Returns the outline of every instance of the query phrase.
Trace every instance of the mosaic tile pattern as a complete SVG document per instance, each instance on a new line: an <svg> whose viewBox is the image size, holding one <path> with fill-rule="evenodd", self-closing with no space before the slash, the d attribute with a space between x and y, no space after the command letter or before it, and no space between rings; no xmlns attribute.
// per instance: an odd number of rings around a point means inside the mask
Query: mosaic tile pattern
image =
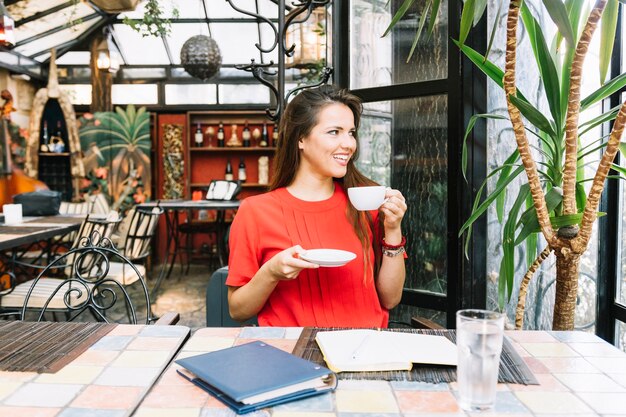
<svg viewBox="0 0 626 417"><path fill-rule="evenodd" d="M93 345L86 351L55 374L41 374L22 372L0 372L0 416L22 417L123 417L130 416L190 334L189 327L179 326L155 326L120 325Z"/></svg>
<svg viewBox="0 0 626 417"><path fill-rule="evenodd" d="M245 415L249 417L480 417L490 416L515 417L606 416L626 415L626 373L623 368L626 361L626 355L597 337L571 332L524 331L507 333L526 362L536 375L540 385L499 384L495 409L488 413L469 413L460 409L457 400L456 383L431 384L416 382L398 382L351 380L341 380L335 392L286 404ZM135 413L135 417L187 416L192 417L236 417L234 413L204 391L189 383L176 374L177 365L172 362ZM199 329L183 347L177 357L185 357L254 340L261 340L289 351L294 347L301 329L295 328L287 329L248 327L244 328L213 328Z"/></svg>

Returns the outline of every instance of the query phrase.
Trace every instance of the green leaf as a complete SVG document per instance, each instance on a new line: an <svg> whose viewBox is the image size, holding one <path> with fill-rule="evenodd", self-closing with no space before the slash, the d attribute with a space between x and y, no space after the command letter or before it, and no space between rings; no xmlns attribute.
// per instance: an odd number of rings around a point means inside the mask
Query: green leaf
<svg viewBox="0 0 626 417"><path fill-rule="evenodd" d="M581 136L590 130L601 124L615 119L622 105L620 104L603 113L598 116L579 125L579 130L584 127L587 127L579 132L579 136Z"/></svg>
<svg viewBox="0 0 626 417"><path fill-rule="evenodd" d="M608 0L601 18L601 33L599 65L600 65L600 82L603 84L607 76L612 54L616 32L619 5L617 0Z"/></svg>
<svg viewBox="0 0 626 417"><path fill-rule="evenodd" d="M535 234L530 234L526 239L526 252L527 268L530 268L535 259L537 255L537 248L538 236L535 232ZM532 195L528 195L526 201L526 205L527 211L529 208L533 208L533 204Z"/></svg>
<svg viewBox="0 0 626 417"><path fill-rule="evenodd" d="M519 110L526 119L536 127L549 135L553 137L556 135L553 129L550 121L537 109L526 101L521 100L517 97L510 95L509 98L511 101Z"/></svg>
<svg viewBox="0 0 626 417"><path fill-rule="evenodd" d="M580 101L581 107L581 111L585 110L594 104L609 96L619 90L626 85L626 73L622 73L606 83L601 87L582 100Z"/></svg>
<svg viewBox="0 0 626 417"><path fill-rule="evenodd" d="M516 240L515 245L517 245L524 241L531 233L539 233L540 229L537 218L536 212L534 205L524 212L520 218L518 226L522 224L522 229ZM562 201L561 191L555 188L551 188L545 195L546 206L549 213L553 211Z"/></svg>
<svg viewBox="0 0 626 417"><path fill-rule="evenodd" d="M496 188L498 188L501 184L507 180L510 174L515 162L519 159L519 152L517 148L514 150L505 161L500 172L500 174L496 183ZM497 196L496 203L496 212L499 223L502 223L504 216L504 209L506 198L507 192L506 188Z"/></svg>
<svg viewBox="0 0 626 417"><path fill-rule="evenodd" d="M564 4L561 0L543 0L543 3L552 20L556 25L560 33L567 41L571 46L575 45L574 34L568 15L568 13Z"/></svg>
<svg viewBox="0 0 626 417"><path fill-rule="evenodd" d="M512 292L514 279L515 251L515 233L518 215L522 206L530 193L530 188L529 184L523 184L520 188L516 200L509 210L507 221L504 226L502 239L503 259L501 266L500 275L499 279L504 279L506 286L505 297L509 302Z"/></svg>
<svg viewBox="0 0 626 417"><path fill-rule="evenodd" d="M557 127L557 132L560 131L563 124L564 115L561 111L559 79L555 63L551 55L540 25L532 15L525 2L520 12L529 37L529 38L536 60L540 75L544 85L547 99L553 119Z"/></svg>
<svg viewBox="0 0 626 417"><path fill-rule="evenodd" d="M490 36L488 45L485 54L485 59L484 57L485 61L489 55L491 49L494 41L496 32L498 27L498 19L493 19L493 25ZM505 2L502 1L498 2L498 8L496 13L495 16L500 16L502 5Z"/></svg>
<svg viewBox="0 0 626 417"><path fill-rule="evenodd" d="M435 23L437 19L437 15L439 14L440 4L440 0L432 0L432 5L428 29L428 33L431 34L433 33Z"/></svg>
<svg viewBox="0 0 626 417"><path fill-rule="evenodd" d="M466 45L461 45L458 41L453 39L453 41L460 49L472 62L478 68L482 71L499 86L503 89L503 80L504 72L498 67L490 61L486 59L483 55ZM520 99L528 102L528 101L518 88L516 91L516 96Z"/></svg>
<svg viewBox="0 0 626 417"><path fill-rule="evenodd" d="M475 10L474 6L475 0L466 0L462 11L460 27L459 40L460 44L464 44L467 37L472 26Z"/></svg>
<svg viewBox="0 0 626 417"><path fill-rule="evenodd" d="M407 58L406 63L410 63L409 62L414 52L419 40L420 36L425 24L427 15L428 15L428 10L430 6L430 2L428 3L427 3L423 12L422 12L419 24L418 29L414 38L414 40Z"/></svg>
<svg viewBox="0 0 626 417"><path fill-rule="evenodd" d="M622 157L626 157L626 143L624 142L620 142L619 149Z"/></svg>
<svg viewBox="0 0 626 417"><path fill-rule="evenodd" d="M466 173L467 169L467 139L472 130L475 125L476 121L480 118L488 118L495 119L508 120L508 118L506 117L494 114L474 114L470 119L467 126L463 140L462 151L462 173L465 180L467 181Z"/></svg>
<svg viewBox="0 0 626 417"><path fill-rule="evenodd" d="M474 13L473 26L476 26L482 17L486 9L487 4L487 0L476 0L475 2L474 9ZM497 13L496 16L500 16Z"/></svg>
<svg viewBox="0 0 626 417"><path fill-rule="evenodd" d="M578 211L583 211L586 205L587 197L583 184L579 182L577 182L576 187L576 191L575 191L577 206Z"/></svg>
<svg viewBox="0 0 626 417"><path fill-rule="evenodd" d="M471 226L487 209L495 199L499 193L501 193L506 186L524 170L524 166L520 166L498 187L475 209L477 210L473 210L470 216L463 225L460 230L458 236L461 236L467 228Z"/></svg>
<svg viewBox="0 0 626 417"><path fill-rule="evenodd" d="M381 37L385 37L402 18L406 13L414 2L416 0L405 0L392 19L392 20L387 28Z"/></svg>
<svg viewBox="0 0 626 417"><path fill-rule="evenodd" d="M626 178L626 168L623 167L616 164L612 164L612 169L619 173L622 176Z"/></svg>

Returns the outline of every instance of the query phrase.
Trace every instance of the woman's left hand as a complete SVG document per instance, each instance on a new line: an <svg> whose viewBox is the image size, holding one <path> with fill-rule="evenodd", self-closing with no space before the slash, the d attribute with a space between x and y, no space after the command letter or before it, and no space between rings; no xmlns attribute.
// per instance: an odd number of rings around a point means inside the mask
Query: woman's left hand
<svg viewBox="0 0 626 417"><path fill-rule="evenodd" d="M404 196L402 194L399 190L388 188L385 195L387 201L379 208L385 215L384 224L385 230L399 229L401 224L402 219L407 209Z"/></svg>

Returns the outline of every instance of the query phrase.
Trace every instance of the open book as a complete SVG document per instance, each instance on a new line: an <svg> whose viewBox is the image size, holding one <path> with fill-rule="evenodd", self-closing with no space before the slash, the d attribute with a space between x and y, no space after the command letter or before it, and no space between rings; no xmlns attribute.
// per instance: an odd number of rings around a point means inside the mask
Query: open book
<svg viewBox="0 0 626 417"><path fill-rule="evenodd" d="M323 331L317 333L316 339L328 367L335 372L364 371L410 370L413 363L448 365L457 365L457 352L456 345L446 338L441 336L361 329L356 330Z"/></svg>
<svg viewBox="0 0 626 417"><path fill-rule="evenodd" d="M182 366L177 372L182 376L208 392L240 414L275 405L320 394L334 390L337 384L336 375L326 368L295 356L264 343L257 341L199 355L177 360L176 363Z"/></svg>

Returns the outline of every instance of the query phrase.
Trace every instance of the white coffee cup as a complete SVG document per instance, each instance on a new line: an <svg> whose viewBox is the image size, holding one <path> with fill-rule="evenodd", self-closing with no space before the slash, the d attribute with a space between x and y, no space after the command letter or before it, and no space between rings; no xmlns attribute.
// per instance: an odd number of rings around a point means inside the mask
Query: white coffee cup
<svg viewBox="0 0 626 417"><path fill-rule="evenodd" d="M386 186L364 186L362 187L352 187L347 190L349 198L352 204L357 210L364 211L377 210L385 201Z"/></svg>
<svg viewBox="0 0 626 417"><path fill-rule="evenodd" d="M4 204L3 207L4 221L5 225L14 225L22 223L22 204Z"/></svg>

